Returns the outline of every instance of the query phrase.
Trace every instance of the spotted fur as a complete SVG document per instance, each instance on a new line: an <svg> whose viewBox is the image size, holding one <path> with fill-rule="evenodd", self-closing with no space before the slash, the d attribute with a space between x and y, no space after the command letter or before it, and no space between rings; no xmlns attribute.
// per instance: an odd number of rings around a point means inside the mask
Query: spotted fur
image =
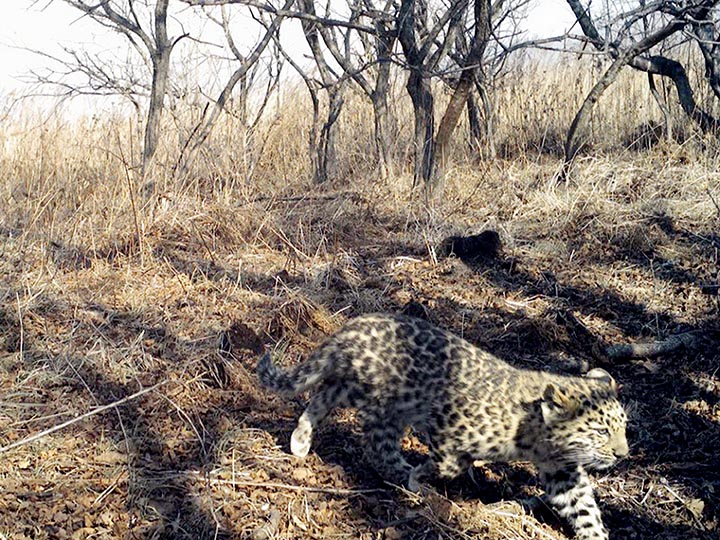
<svg viewBox="0 0 720 540"><path fill-rule="evenodd" d="M575 530L577 539L608 540L586 469L606 469L628 453L625 413L617 398L617 386L608 373L596 368L583 377L563 376L544 372L518 369L451 333L418 319L396 315L373 314L354 319L315 350L306 361L286 371L273 364L268 353L260 359L256 370L263 385L277 392L294 395L313 388L314 393L291 438L291 453L304 458L310 449L314 428L335 407L357 407L367 441L369 461L386 480L415 489L432 474L451 479L476 461L531 461L538 467L548 500ZM401 455L400 439L408 425L429 437L430 459L414 469Z"/></svg>

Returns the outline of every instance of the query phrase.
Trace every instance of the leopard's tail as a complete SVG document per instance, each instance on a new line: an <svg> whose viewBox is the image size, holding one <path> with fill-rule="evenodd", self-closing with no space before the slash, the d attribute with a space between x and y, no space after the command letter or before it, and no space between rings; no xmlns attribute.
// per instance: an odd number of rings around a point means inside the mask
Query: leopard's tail
<svg viewBox="0 0 720 540"><path fill-rule="evenodd" d="M287 370L282 369L273 363L270 353L266 352L259 360L256 369L257 374L262 385L278 393L290 395L296 395L316 385L326 377L325 371L326 363L317 355L311 355L308 360Z"/></svg>

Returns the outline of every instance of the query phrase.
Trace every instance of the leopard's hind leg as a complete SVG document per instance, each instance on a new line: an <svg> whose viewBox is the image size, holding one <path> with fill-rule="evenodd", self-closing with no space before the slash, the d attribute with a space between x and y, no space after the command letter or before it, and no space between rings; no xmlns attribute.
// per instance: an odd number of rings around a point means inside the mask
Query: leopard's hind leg
<svg viewBox="0 0 720 540"><path fill-rule="evenodd" d="M433 477L438 477L445 480L450 480L458 476L470 468L473 462L472 458L470 454L459 449L453 444L445 444L438 446L433 445L431 441L430 448L430 457L424 462L413 469L410 475L408 486L411 491L418 492L421 490L421 484Z"/></svg>
<svg viewBox="0 0 720 540"><path fill-rule="evenodd" d="M340 383L336 381L330 381L325 383L311 399L303 413L298 420L298 424L292 435L290 445L292 454L301 458L306 457L309 452L312 442L313 433L321 421L335 408L353 405L351 397L357 394L354 390L352 385Z"/></svg>
<svg viewBox="0 0 720 540"><path fill-rule="evenodd" d="M398 485L407 485L412 467L402 456L400 442L406 426L393 413L380 408L375 408L368 410L364 410L362 416L363 429L367 442L366 453L370 464L387 482Z"/></svg>

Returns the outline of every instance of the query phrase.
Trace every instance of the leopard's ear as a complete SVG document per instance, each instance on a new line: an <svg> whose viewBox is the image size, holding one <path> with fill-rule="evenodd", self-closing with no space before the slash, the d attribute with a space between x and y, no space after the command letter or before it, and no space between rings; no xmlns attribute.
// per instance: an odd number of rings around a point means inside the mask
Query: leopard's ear
<svg viewBox="0 0 720 540"><path fill-rule="evenodd" d="M606 383L610 386L613 391L618 392L618 385L612 376L608 372L601 368L594 368L587 373L584 377L599 380Z"/></svg>
<svg viewBox="0 0 720 540"><path fill-rule="evenodd" d="M543 418L546 424L551 424L559 420L568 419L573 417L579 408L579 402L565 390L558 388L554 383L548 383L544 391L541 406Z"/></svg>

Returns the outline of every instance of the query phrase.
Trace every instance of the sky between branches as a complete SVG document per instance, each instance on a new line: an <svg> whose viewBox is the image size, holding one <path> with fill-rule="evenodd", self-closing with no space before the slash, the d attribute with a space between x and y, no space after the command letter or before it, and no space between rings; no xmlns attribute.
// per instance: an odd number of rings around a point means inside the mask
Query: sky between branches
<svg viewBox="0 0 720 540"><path fill-rule="evenodd" d="M25 50L29 49L61 57L63 46L99 54L112 54L122 57L128 46L124 38L81 16L79 12L58 0L37 2L30 0L14 0L4 4L0 25L0 94L21 93L27 90L27 76L31 70L41 71L53 64L47 57ZM545 37L561 34L571 26L574 20L571 12L564 0L536 0L527 17L528 36ZM294 29L288 25L289 29L282 39L292 44L298 42L298 47L302 47L302 36L299 32L299 25ZM217 42L222 42L222 38L215 28L204 27L203 31L212 34Z"/></svg>

